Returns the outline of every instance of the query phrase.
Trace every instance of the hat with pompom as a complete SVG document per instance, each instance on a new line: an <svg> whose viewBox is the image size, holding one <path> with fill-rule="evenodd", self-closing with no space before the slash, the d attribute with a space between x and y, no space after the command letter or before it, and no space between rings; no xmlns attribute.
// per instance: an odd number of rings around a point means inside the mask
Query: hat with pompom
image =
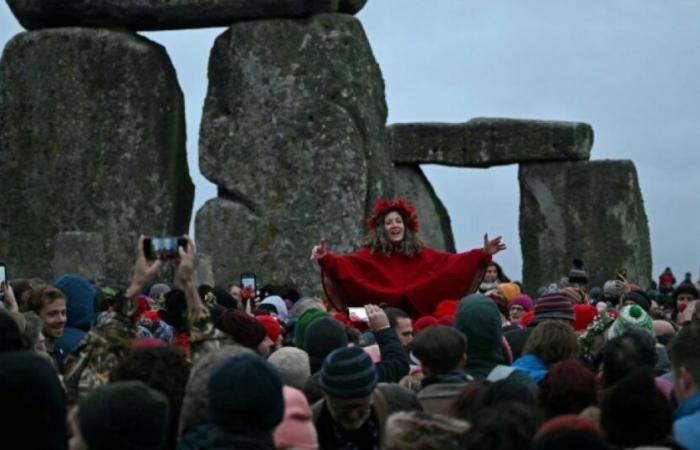
<svg viewBox="0 0 700 450"><path fill-rule="evenodd" d="M635 304L625 306L619 311L619 315L608 331L608 339L611 339L620 335L621 335L628 326L634 326L642 329L654 336L654 331L653 322L651 318L640 305Z"/></svg>

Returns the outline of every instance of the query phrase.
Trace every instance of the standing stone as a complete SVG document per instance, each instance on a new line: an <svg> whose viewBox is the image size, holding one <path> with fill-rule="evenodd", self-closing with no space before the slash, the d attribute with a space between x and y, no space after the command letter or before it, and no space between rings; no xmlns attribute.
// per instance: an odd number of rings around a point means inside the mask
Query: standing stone
<svg viewBox="0 0 700 450"><path fill-rule="evenodd" d="M102 235L106 257L106 277L124 283L129 281L133 267L135 245L139 234L162 235L182 234L187 230L190 219L193 191L186 160L183 98L170 61L163 47L132 33L91 29L72 28L20 33L6 45L0 63L0 190L3 194L3 205L0 217L0 259L7 263L16 277L50 277L56 234L66 230L96 233Z"/></svg>
<svg viewBox="0 0 700 450"><path fill-rule="evenodd" d="M419 238L429 247L450 252L456 252L449 214L420 167L411 165L396 165L394 177L396 198L404 198L411 204L415 206L419 221Z"/></svg>
<svg viewBox="0 0 700 450"><path fill-rule="evenodd" d="M104 249L104 240L102 234L85 232L62 232L57 234L54 241L54 257L51 264L53 277L69 274L80 275L95 282L105 280L106 257Z"/></svg>
<svg viewBox="0 0 700 450"><path fill-rule="evenodd" d="M634 164L627 160L606 160L602 161L529 164L520 164L519 177L521 195L520 218L520 233L523 256L523 278L525 290L533 293L544 284L557 281L568 274L574 257L583 259L589 278L589 286L601 286L606 280L613 279L620 269L626 269L630 280L646 288L651 278L651 256L648 224Z"/></svg>
<svg viewBox="0 0 700 450"><path fill-rule="evenodd" d="M323 236L334 251L348 252L356 248L365 232L364 219L378 197L391 195L393 188L391 164L384 149L386 110L383 79L360 22L352 16L341 14L316 15L308 20L272 20L237 23L216 39L209 63L209 85L200 133L200 167L204 176L219 186L219 198L209 202L199 211L196 223L197 236L201 249L213 255L216 279L219 283L238 278L240 271L257 271L261 283L290 281L304 288L320 288L317 270L308 260L311 247Z"/></svg>

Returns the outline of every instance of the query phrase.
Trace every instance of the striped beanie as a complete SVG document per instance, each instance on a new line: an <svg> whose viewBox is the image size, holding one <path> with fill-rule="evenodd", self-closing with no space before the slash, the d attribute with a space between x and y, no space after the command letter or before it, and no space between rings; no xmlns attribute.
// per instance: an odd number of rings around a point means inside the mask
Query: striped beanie
<svg viewBox="0 0 700 450"><path fill-rule="evenodd" d="M560 292L553 292L544 295L537 300L534 308L535 316L535 320L540 321L544 319L563 319L573 322L575 319L574 309L571 300L565 295Z"/></svg>
<svg viewBox="0 0 700 450"><path fill-rule="evenodd" d="M654 328L652 319L648 314L641 306L635 304L624 306L619 312L619 316L618 317L608 330L608 339L612 339L622 334L628 326L636 326L646 331L654 337Z"/></svg>
<svg viewBox="0 0 700 450"><path fill-rule="evenodd" d="M332 397L343 398L359 398L371 395L378 382L378 375L370 357L361 347L344 347L333 351L324 360L320 375L319 382L324 393Z"/></svg>

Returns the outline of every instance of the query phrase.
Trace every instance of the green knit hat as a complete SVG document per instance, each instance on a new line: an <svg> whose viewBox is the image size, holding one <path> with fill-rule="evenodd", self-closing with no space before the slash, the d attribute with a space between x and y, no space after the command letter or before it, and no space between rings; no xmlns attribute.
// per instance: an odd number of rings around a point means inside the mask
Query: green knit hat
<svg viewBox="0 0 700 450"><path fill-rule="evenodd" d="M619 312L619 316L611 326L608 331L608 339L615 338L623 333L627 326L636 326L646 331L654 336L653 322L651 318L642 307L636 304L624 306Z"/></svg>
<svg viewBox="0 0 700 450"><path fill-rule="evenodd" d="M313 308L306 311L298 318L295 325L294 338L293 342L296 347L304 349L304 345L306 330L311 323L320 318L329 316L329 314L322 310Z"/></svg>
<svg viewBox="0 0 700 450"><path fill-rule="evenodd" d="M498 307L489 297L479 293L469 295L461 300L454 320L453 327L464 334L467 338L467 352L469 361L485 361L496 364L506 364L501 343L503 335L501 322Z"/></svg>
<svg viewBox="0 0 700 450"><path fill-rule="evenodd" d="M89 449L105 450L156 450L161 448L165 440L169 419L169 400L162 394L139 381L125 381L114 383L95 389L80 402L78 411L81 433Z"/></svg>

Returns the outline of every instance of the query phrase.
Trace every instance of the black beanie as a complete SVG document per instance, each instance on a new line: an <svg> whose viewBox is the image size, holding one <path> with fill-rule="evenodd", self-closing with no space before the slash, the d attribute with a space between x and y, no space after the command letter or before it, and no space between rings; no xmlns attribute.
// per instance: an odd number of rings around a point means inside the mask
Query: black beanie
<svg viewBox="0 0 700 450"><path fill-rule="evenodd" d="M697 300L699 296L698 291L695 286L691 283L683 282L673 291L673 296L674 304L677 299L678 295L683 294L688 294L692 295Z"/></svg>
<svg viewBox="0 0 700 450"><path fill-rule="evenodd" d="M2 389L2 396L0 400L0 441L2 449L24 449L65 450L67 446L66 413L65 397L57 373L46 359L31 351L6 352L0 356L0 385Z"/></svg>
<svg viewBox="0 0 700 450"><path fill-rule="evenodd" d="M321 367L326 356L335 349L347 346L348 340L344 325L339 321L330 317L323 317L316 320L309 325L306 331L304 341L304 348L308 354L310 363L311 373L317 372Z"/></svg>
<svg viewBox="0 0 700 450"><path fill-rule="evenodd" d="M174 289L164 294L165 304L158 311L159 318L178 331L187 325L187 303L184 291L180 289Z"/></svg>
<svg viewBox="0 0 700 450"><path fill-rule="evenodd" d="M637 290L626 293L622 298L623 305L626 300L632 301L643 309L648 313L651 308L651 301L643 291L635 291Z"/></svg>
<svg viewBox="0 0 700 450"><path fill-rule="evenodd" d="M620 380L605 396L601 406L601 425L610 443L622 447L633 447L652 444L666 438L671 434L673 425L673 410L670 403L658 389L655 382L653 368L639 368Z"/></svg>
<svg viewBox="0 0 700 450"><path fill-rule="evenodd" d="M284 400L282 390L283 385L276 369L268 362L256 354L245 353L225 360L214 369L208 383L209 395L209 419L213 424L230 433L248 434L270 433L282 421L284 414Z"/></svg>
<svg viewBox="0 0 700 450"><path fill-rule="evenodd" d="M364 350L358 347L344 347L331 352L325 359L322 367L319 382L324 393L332 397L343 398L359 398L371 395L377 385L378 377L375 366L370 357Z"/></svg>
<svg viewBox="0 0 700 450"><path fill-rule="evenodd" d="M105 450L159 450L165 441L169 418L169 406L167 398L162 394L139 381L125 381L112 383L94 390L80 401L78 411L81 433L88 449Z"/></svg>

